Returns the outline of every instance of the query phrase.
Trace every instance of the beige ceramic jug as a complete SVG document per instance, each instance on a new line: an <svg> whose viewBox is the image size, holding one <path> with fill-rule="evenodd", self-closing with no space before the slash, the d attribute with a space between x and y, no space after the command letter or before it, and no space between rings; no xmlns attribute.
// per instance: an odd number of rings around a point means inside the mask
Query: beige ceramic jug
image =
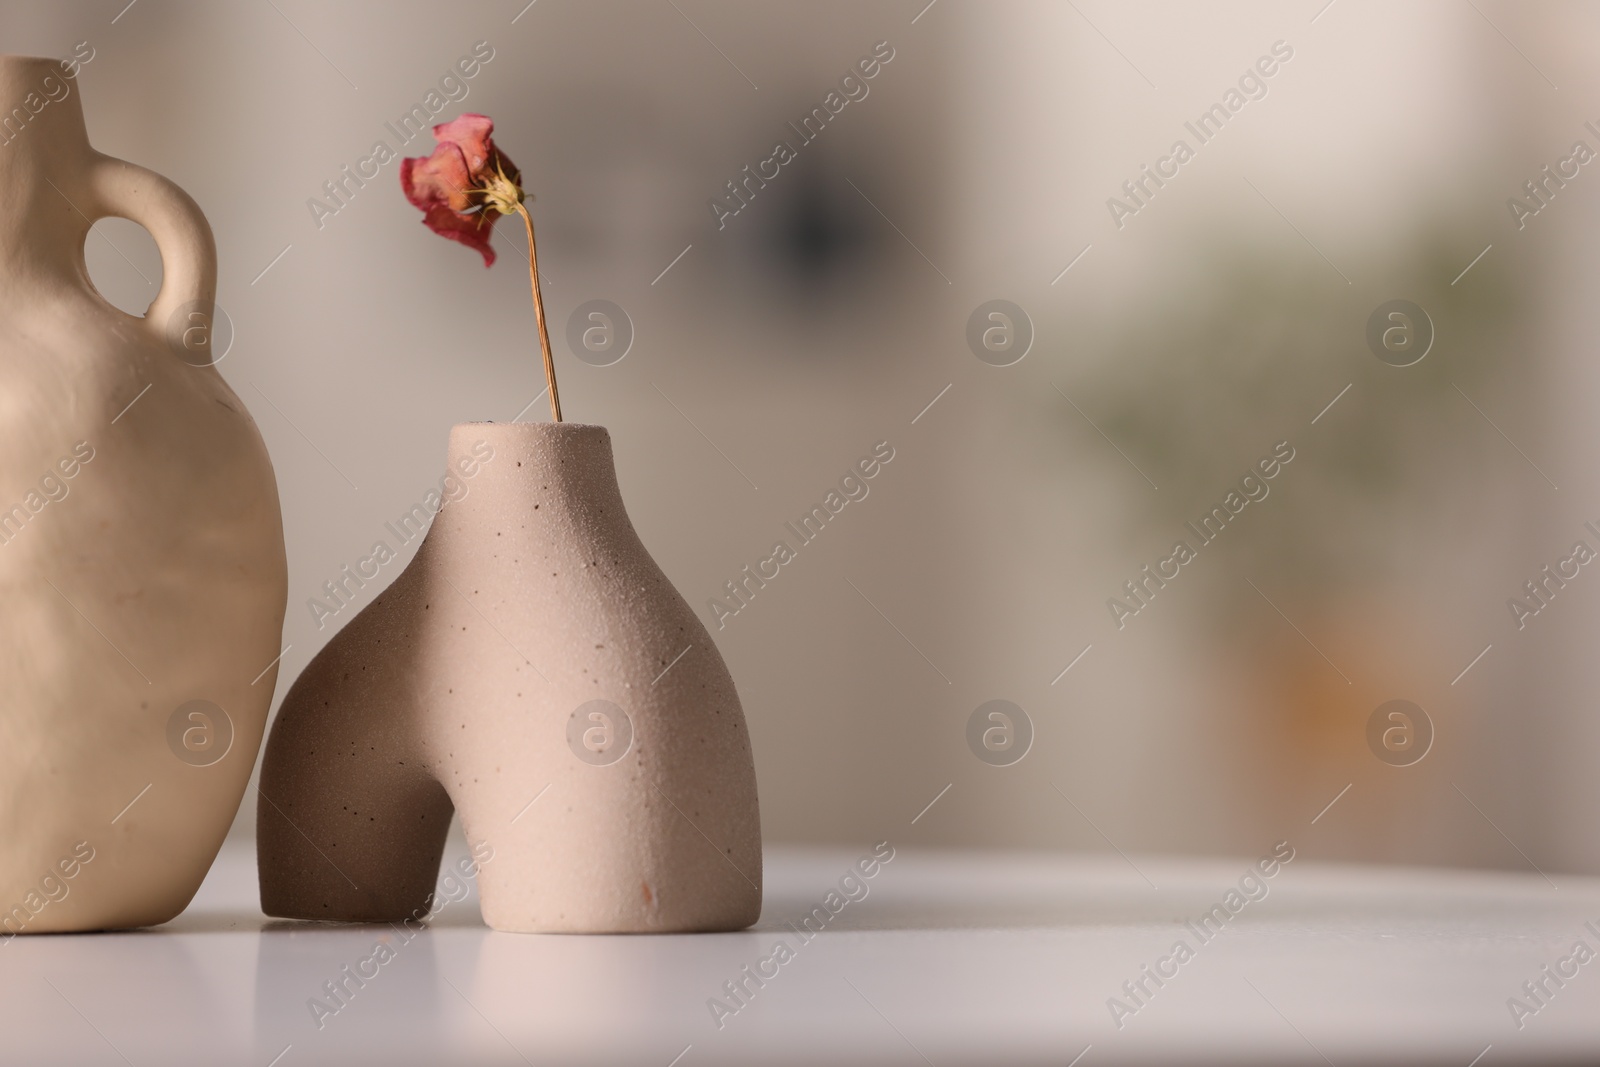
<svg viewBox="0 0 1600 1067"><path fill-rule="evenodd" d="M174 918L192 898L234 818L260 742L274 686L287 591L283 534L274 474L257 426L208 358L208 333L215 289L216 255L209 226L193 199L159 175L96 152L88 143L73 65L51 60L0 56L0 390L0 787L0 935L145 926ZM87 277L83 248L93 221L111 215L144 224L161 250L165 279L144 318L122 313L97 294Z"/></svg>

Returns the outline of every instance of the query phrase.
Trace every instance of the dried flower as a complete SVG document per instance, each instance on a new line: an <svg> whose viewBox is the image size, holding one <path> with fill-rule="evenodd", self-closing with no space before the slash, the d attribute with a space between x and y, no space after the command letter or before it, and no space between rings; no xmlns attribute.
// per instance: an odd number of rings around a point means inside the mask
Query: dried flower
<svg viewBox="0 0 1600 1067"><path fill-rule="evenodd" d="M408 201L424 213L423 223L435 233L479 251L487 268L497 258L489 240L498 217L517 213L523 218L528 238L530 281L554 421L562 421L551 352L540 292L533 229L518 168L493 142L493 120L481 114L469 113L432 128L437 144L432 156L403 159L400 170L401 185Z"/></svg>

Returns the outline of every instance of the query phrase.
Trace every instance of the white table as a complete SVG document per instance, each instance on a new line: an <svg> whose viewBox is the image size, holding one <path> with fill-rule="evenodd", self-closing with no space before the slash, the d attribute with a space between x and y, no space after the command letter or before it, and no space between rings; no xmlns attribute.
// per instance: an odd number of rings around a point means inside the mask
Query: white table
<svg viewBox="0 0 1600 1067"><path fill-rule="evenodd" d="M1206 945L1183 925L1223 899L1252 861L1192 860L1075 856L900 851L876 878L718 1029L706 1004L781 939L800 942L784 923L808 913L860 853L778 847L768 853L766 912L755 930L729 935L605 937L510 935L486 930L471 898L445 905L431 927L406 941L392 928L271 923L258 912L251 847L230 843L189 911L162 929L123 934L22 937L0 947L0 1061L9 1064L279 1064L674 1064L1050 1064L1173 1063L1439 1063L1458 1067L1549 1062L1600 1063L1600 959L1579 969L1519 1031L1505 1002L1583 938L1600 950L1600 880L1532 875L1319 865L1301 858L1270 879L1267 898L1247 905ZM1106 1002L1183 937L1196 952L1118 1028ZM384 937L395 953L318 1028L309 1004L327 982L369 957Z"/></svg>

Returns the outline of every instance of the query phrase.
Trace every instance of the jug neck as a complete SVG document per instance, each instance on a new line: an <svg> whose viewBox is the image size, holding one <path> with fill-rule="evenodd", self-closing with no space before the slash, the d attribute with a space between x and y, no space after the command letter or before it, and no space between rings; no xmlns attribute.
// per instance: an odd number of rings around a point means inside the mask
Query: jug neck
<svg viewBox="0 0 1600 1067"><path fill-rule="evenodd" d="M0 56L0 191L0 260L9 274L56 267L71 268L82 260L82 247L95 212L92 197L91 171L98 157L89 144L77 84L70 62L32 57Z"/></svg>

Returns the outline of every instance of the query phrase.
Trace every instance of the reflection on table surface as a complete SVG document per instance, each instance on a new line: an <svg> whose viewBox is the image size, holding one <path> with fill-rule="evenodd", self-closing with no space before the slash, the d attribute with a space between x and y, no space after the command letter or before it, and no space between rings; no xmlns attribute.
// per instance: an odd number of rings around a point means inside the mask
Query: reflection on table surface
<svg viewBox="0 0 1600 1067"><path fill-rule="evenodd" d="M1600 880L1513 874L1321 865L1301 857L1263 877L1260 861L899 850L865 879L851 851L782 847L768 851L766 906L759 926L745 933L689 936L548 936L495 933L480 924L475 896L445 902L426 928L268 921L257 909L254 856L247 842L230 842L190 910L165 928L120 934L20 937L0 947L0 1003L5 1004L6 1061L38 1064L631 1063L1049 1063L1123 1063L1160 1062L1203 1037L1222 1062L1469 1062L1489 1045L1497 1062L1540 1062L1600 1053L1600 982L1580 972L1518 1020L1507 1006L1547 964L1555 968L1579 939L1600 947Z"/></svg>

